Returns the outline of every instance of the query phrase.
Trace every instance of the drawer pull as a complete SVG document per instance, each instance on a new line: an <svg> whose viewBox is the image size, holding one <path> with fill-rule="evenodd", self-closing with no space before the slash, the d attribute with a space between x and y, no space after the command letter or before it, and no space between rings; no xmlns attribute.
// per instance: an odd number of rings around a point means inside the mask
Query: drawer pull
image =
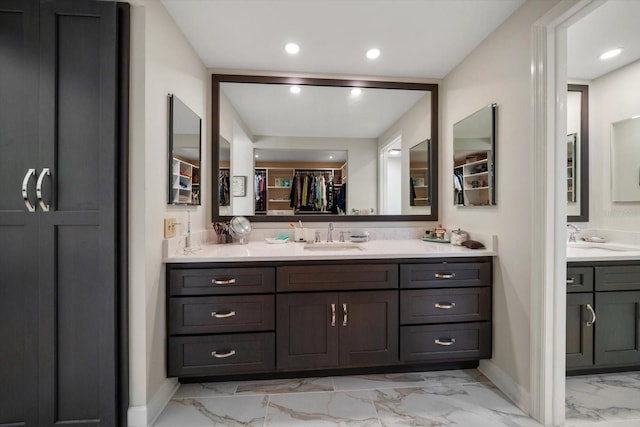
<svg viewBox="0 0 640 427"><path fill-rule="evenodd" d="M214 279L212 280L212 284L219 285L229 285L237 283L235 282L237 281L233 278L229 279Z"/></svg>
<svg viewBox="0 0 640 427"><path fill-rule="evenodd" d="M570 278L566 279L566 284L574 284L575 282L574 278Z"/></svg>
<svg viewBox="0 0 640 427"><path fill-rule="evenodd" d="M337 326L336 325L336 304L334 303L331 304L331 322L330 326L333 327Z"/></svg>
<svg viewBox="0 0 640 427"><path fill-rule="evenodd" d="M455 278L455 273L435 273L435 278L442 279L450 279Z"/></svg>
<svg viewBox="0 0 640 427"><path fill-rule="evenodd" d="M437 303L435 304L435 308L442 309L446 310L451 309L455 307L455 303L454 302L450 303L446 302L447 303Z"/></svg>
<svg viewBox="0 0 640 427"><path fill-rule="evenodd" d="M218 318L227 318L232 317L236 315L236 312L234 311L230 311L222 313L219 313L214 311L214 312L211 313L211 317Z"/></svg>
<svg viewBox="0 0 640 427"><path fill-rule="evenodd" d="M342 305L344 315L343 317L343 321L342 325L347 327L348 321L347 305L348 304L344 303Z"/></svg>
<svg viewBox="0 0 640 427"><path fill-rule="evenodd" d="M213 351L211 354L213 357L218 358L227 358L235 355L236 353L236 351L234 350L230 350L225 353L220 353L220 355L217 351Z"/></svg>
<svg viewBox="0 0 640 427"><path fill-rule="evenodd" d="M591 320L586 322L586 326L589 327L593 325L596 321L596 315L594 310L591 305L592 304L587 304L586 307L590 312L592 316L592 318Z"/></svg>
<svg viewBox="0 0 640 427"><path fill-rule="evenodd" d="M436 339L435 342L435 344L443 346L450 346L454 344L455 343L455 339L453 338L451 338L447 341L441 341L440 339Z"/></svg>

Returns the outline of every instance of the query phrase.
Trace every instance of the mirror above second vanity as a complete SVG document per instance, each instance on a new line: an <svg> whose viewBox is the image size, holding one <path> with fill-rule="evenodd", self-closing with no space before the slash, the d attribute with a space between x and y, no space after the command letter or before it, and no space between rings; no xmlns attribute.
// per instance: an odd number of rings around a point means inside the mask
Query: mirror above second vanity
<svg viewBox="0 0 640 427"><path fill-rule="evenodd" d="M316 221L396 220L437 220L437 145L438 101L436 84L259 76L213 75L212 134L221 136L213 140L213 221L220 221L236 215L248 216L253 221L288 221L302 219ZM235 192L233 183L239 180L246 182L246 193Z"/></svg>

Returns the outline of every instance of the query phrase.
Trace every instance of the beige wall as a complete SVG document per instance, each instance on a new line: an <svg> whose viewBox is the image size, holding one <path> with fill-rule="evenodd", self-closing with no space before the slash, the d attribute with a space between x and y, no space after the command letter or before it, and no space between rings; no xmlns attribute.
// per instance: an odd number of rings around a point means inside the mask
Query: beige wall
<svg viewBox="0 0 640 427"><path fill-rule="evenodd" d="M209 75L198 57L158 0L133 0L132 5L131 105L130 178L130 293L130 407L146 406L166 381L165 356L165 271L162 261L163 218L176 217L179 222L186 223L186 208L168 206L168 139L168 94L173 93L202 118L203 140L203 162L202 193L209 194L207 165L210 161L208 146L209 121L207 115L207 94L209 90ZM194 229L200 229L208 221L205 207L190 207Z"/></svg>
<svg viewBox="0 0 640 427"><path fill-rule="evenodd" d="M531 62L532 24L556 4L556 0L528 1L445 77L442 87L442 116L440 174L442 183L440 199L442 216L448 224L468 230L478 230L498 236L498 256L494 264L494 338L493 361L487 367L504 375L515 383L508 394L522 406L528 407L531 362L530 353L530 295L531 259L532 161ZM453 166L453 124L494 101L498 106L498 128L496 156L496 207L454 207L452 186Z"/></svg>

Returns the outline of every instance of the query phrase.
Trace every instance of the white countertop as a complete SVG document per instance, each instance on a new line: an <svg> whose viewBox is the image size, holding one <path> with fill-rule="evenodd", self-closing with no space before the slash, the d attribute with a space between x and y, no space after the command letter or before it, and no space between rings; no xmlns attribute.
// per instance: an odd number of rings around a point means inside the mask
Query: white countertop
<svg viewBox="0 0 640 427"><path fill-rule="evenodd" d="M606 243L601 245L576 244L575 246L567 246L567 262L598 261L619 261L640 260L640 247L623 244ZM609 247L612 249L605 249Z"/></svg>
<svg viewBox="0 0 640 427"><path fill-rule="evenodd" d="M305 244L290 242L283 244L269 244L263 241L253 241L244 245L236 244L217 244L198 247L190 249L188 253L178 252L163 259L164 263L216 262L265 261L327 260L358 259L413 258L497 256L496 252L490 248L474 250L445 243L438 243L426 242L416 239L409 240L376 240L365 243L360 243L363 249L332 250L326 249L321 250L305 249Z"/></svg>

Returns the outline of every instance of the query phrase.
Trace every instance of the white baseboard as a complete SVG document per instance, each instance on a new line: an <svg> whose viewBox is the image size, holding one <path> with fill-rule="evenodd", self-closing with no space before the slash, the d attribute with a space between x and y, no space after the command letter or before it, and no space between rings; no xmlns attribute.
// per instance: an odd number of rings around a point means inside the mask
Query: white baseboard
<svg viewBox="0 0 640 427"><path fill-rule="evenodd" d="M168 378L153 396L146 405L138 406L130 406L128 409L128 427L151 427L155 422L179 387L177 379L173 378Z"/></svg>
<svg viewBox="0 0 640 427"><path fill-rule="evenodd" d="M530 393L518 384L491 360L481 360L478 369L484 375L495 385L517 406L524 412L529 415L530 413Z"/></svg>

